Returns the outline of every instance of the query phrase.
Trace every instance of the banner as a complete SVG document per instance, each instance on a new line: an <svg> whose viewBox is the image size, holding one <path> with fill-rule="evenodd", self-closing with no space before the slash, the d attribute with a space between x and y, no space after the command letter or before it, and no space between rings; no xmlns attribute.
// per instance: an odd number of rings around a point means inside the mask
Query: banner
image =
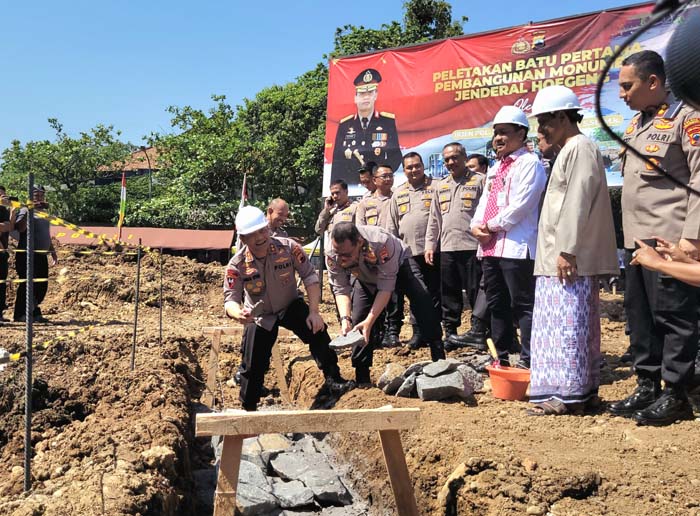
<svg viewBox="0 0 700 516"><path fill-rule="evenodd" d="M365 191L358 183L358 168L370 161L390 164L396 172L395 185L405 182L400 157L411 150L422 156L428 174L439 178L446 174L441 152L444 145L453 141L461 142L469 153L480 153L494 159L491 143L493 117L502 105L516 105L529 114L537 92L547 86L558 84L573 88L583 105L582 131L597 142L604 156L609 186L621 186L619 148L600 127L595 117L594 102L595 86L606 62L623 41L647 21L653 5L649 3L623 8L379 52L331 60L329 64L328 102L324 162L323 192L327 196L331 180L343 179L350 185L350 195L360 195ZM607 123L621 135L634 115L619 97L618 78L621 59L614 64L603 89L602 104ZM662 55L675 25L682 22L699 3L694 1L684 12L657 25L624 52L623 57L645 49L655 50ZM536 141L536 121L531 117L529 137Z"/></svg>

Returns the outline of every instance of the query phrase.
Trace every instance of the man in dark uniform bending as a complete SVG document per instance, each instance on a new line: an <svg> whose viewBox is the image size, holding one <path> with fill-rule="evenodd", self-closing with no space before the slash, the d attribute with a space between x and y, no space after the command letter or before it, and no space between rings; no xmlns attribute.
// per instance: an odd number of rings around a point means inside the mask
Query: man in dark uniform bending
<svg viewBox="0 0 700 516"><path fill-rule="evenodd" d="M354 82L356 92L355 97L357 112L342 119L338 128L333 149L333 159L331 176L332 180L343 179L349 184L358 184L357 170L372 161L391 165L392 170L398 170L402 157L394 115L391 113L375 111L375 104L378 94L378 84L383 80L378 71L372 68L361 71Z"/></svg>

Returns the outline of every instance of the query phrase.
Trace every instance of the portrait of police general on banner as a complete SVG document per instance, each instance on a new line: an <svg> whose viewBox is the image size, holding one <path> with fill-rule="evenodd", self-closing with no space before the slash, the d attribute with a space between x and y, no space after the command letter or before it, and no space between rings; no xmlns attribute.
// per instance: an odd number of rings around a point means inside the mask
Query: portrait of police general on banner
<svg viewBox="0 0 700 516"><path fill-rule="evenodd" d="M370 162L390 165L394 171L399 167L402 155L397 133L395 117L393 113L378 110L376 103L379 95L379 90L382 77L379 71L373 68L365 68L354 79L356 111L340 120L333 147L333 156L331 174L331 180L343 179L350 185L357 185L359 181L358 170Z"/></svg>

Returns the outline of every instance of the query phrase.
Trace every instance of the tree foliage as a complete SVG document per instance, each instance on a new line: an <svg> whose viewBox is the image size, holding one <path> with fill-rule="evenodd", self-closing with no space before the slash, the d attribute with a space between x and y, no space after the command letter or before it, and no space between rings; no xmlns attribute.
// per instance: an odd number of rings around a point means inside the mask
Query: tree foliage
<svg viewBox="0 0 700 516"><path fill-rule="evenodd" d="M49 124L55 132L55 141L32 141L24 144L16 140L2 154L2 180L11 193L26 198L28 172L34 172L35 184L45 185L50 192L49 199L54 213L72 220L96 222L109 222L116 217L114 195L118 206L119 187L110 185L99 187L94 185L94 178L114 173L112 164L123 161L135 147L117 140L119 133L115 133L112 126L99 125L88 132L81 132L76 139L66 134L61 123L56 119L49 119Z"/></svg>

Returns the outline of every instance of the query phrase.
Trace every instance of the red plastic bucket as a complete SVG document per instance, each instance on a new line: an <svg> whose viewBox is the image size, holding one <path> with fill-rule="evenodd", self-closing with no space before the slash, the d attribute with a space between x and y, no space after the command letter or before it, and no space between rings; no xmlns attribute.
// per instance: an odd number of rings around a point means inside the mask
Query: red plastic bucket
<svg viewBox="0 0 700 516"><path fill-rule="evenodd" d="M524 400L530 380L530 371L525 369L506 367L501 367L487 366L486 368L490 375L493 397L505 400Z"/></svg>

